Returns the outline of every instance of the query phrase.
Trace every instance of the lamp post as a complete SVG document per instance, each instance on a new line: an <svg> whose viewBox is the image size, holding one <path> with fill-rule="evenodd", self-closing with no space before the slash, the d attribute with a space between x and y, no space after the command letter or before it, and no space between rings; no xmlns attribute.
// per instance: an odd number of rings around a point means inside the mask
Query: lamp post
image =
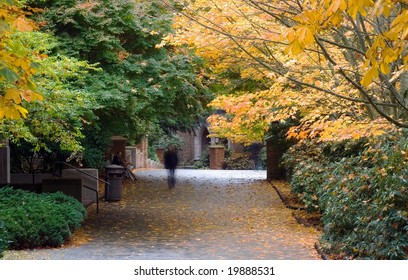
<svg viewBox="0 0 408 280"><path fill-rule="evenodd" d="M210 147L210 169L223 169L224 157L224 146L220 145L219 146L220 140L219 138L220 137L216 136L212 138L212 144Z"/></svg>

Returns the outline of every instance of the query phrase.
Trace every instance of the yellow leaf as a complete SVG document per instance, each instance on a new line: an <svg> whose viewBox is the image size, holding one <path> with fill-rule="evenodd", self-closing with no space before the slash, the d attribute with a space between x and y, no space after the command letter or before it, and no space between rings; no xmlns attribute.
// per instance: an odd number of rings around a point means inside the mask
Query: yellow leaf
<svg viewBox="0 0 408 280"><path fill-rule="evenodd" d="M4 100L3 96L0 95L0 119L4 118Z"/></svg>
<svg viewBox="0 0 408 280"><path fill-rule="evenodd" d="M380 69L382 73L386 74L386 75L390 73L390 68L388 64L387 63L383 63L380 65Z"/></svg>
<svg viewBox="0 0 408 280"><path fill-rule="evenodd" d="M295 38L295 33L293 29L291 29L287 31L286 37L289 42L292 42Z"/></svg>
<svg viewBox="0 0 408 280"><path fill-rule="evenodd" d="M341 13L337 13L333 15L331 19L331 22L330 22L333 26L337 26L341 23L343 19L343 15Z"/></svg>
<svg viewBox="0 0 408 280"><path fill-rule="evenodd" d="M331 8L331 9L333 13L337 12L338 9L340 5L340 0L335 0L337 1L333 1Z"/></svg>
<svg viewBox="0 0 408 280"><path fill-rule="evenodd" d="M383 13L387 18L389 16L391 11L389 6L388 5L384 5Z"/></svg>
<svg viewBox="0 0 408 280"><path fill-rule="evenodd" d="M345 0L337 0L335 1L334 1L331 7L332 12L335 13L340 9L341 11L345 11L347 8L347 4Z"/></svg>
<svg viewBox="0 0 408 280"><path fill-rule="evenodd" d="M341 11L345 11L347 8L347 4L345 0L341 0L340 6L339 7Z"/></svg>
<svg viewBox="0 0 408 280"><path fill-rule="evenodd" d="M42 95L32 92L34 99L32 100L39 100L40 101L44 99Z"/></svg>
<svg viewBox="0 0 408 280"><path fill-rule="evenodd" d="M21 102L20 92L17 89L13 88L10 88L5 90L5 93L6 91L5 99L13 100L16 104L20 104Z"/></svg>
<svg viewBox="0 0 408 280"><path fill-rule="evenodd" d="M4 114L6 118L11 119L18 119L20 118L20 114L18 110L13 107L6 107L4 110Z"/></svg>
<svg viewBox="0 0 408 280"><path fill-rule="evenodd" d="M312 32L311 31L308 27L302 27L297 30L298 37L298 41L301 42L306 45L311 43L314 41L314 37Z"/></svg>
<svg viewBox="0 0 408 280"><path fill-rule="evenodd" d="M378 71L376 67L374 66L372 66L366 73L361 81L361 84L364 86L368 87L371 83L373 80L373 79L378 77Z"/></svg>
<svg viewBox="0 0 408 280"><path fill-rule="evenodd" d="M355 19L357 15L358 9L358 7L356 6L351 6L348 10L348 14L353 18Z"/></svg>
<svg viewBox="0 0 408 280"><path fill-rule="evenodd" d="M408 28L405 28L405 29L402 34L401 37L402 40L407 40L408 38Z"/></svg>
<svg viewBox="0 0 408 280"><path fill-rule="evenodd" d="M16 108L21 115L25 118L27 117L28 111L24 108L18 105L17 104Z"/></svg>
<svg viewBox="0 0 408 280"><path fill-rule="evenodd" d="M292 55L296 55L300 53L301 51L302 53L302 49L298 40L294 40L288 47L287 49L289 54L290 52Z"/></svg>

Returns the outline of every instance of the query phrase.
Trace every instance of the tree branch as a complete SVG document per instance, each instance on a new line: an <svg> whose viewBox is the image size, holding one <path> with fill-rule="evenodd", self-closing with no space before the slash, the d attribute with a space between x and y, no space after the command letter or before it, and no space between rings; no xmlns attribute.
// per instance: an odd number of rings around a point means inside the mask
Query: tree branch
<svg viewBox="0 0 408 280"><path fill-rule="evenodd" d="M349 46L339 43L333 41L322 37L321 36L317 36L317 38L321 41L325 42L338 47L344 49L350 50L363 55L364 56L365 56L365 52L351 46Z"/></svg>
<svg viewBox="0 0 408 280"><path fill-rule="evenodd" d="M390 122L397 126L401 127L408 128L408 124L407 123L403 123L396 119L395 119L387 114L382 110L380 108L378 103L374 101L370 95L365 91L363 87L348 76L342 68L339 68L339 73L349 82L366 98L368 102L375 110L378 114ZM326 57L333 65L337 65L336 63L328 53L321 41L316 37L315 38L315 39L318 44L321 48Z"/></svg>

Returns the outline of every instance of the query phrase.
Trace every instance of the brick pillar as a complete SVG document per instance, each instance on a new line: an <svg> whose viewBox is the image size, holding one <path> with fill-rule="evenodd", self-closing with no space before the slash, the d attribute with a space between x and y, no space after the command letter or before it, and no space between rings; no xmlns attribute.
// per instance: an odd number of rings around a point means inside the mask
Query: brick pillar
<svg viewBox="0 0 408 280"><path fill-rule="evenodd" d="M283 154L282 148L281 145L274 143L271 141L267 141L267 178L268 180L281 179L283 178L282 169L280 166L280 161Z"/></svg>
<svg viewBox="0 0 408 280"><path fill-rule="evenodd" d="M10 182L10 149L7 144L8 143L4 143L0 142L0 185L3 184L9 184Z"/></svg>
<svg viewBox="0 0 408 280"><path fill-rule="evenodd" d="M126 159L135 167L137 166L137 148L133 146L126 146L126 152L128 157L130 157Z"/></svg>
<svg viewBox="0 0 408 280"><path fill-rule="evenodd" d="M224 157L224 146L210 146L210 169L223 169Z"/></svg>
<svg viewBox="0 0 408 280"><path fill-rule="evenodd" d="M148 141L146 137L144 137L136 146L139 150L140 151L139 156L140 156L139 161L140 159L140 166L139 164L138 168L147 168L148 150Z"/></svg>
<svg viewBox="0 0 408 280"><path fill-rule="evenodd" d="M144 141L144 152L145 156L144 157L145 161L145 165L148 165L148 140L145 136Z"/></svg>
<svg viewBox="0 0 408 280"><path fill-rule="evenodd" d="M107 159L110 163L111 162L114 155L119 152L121 153L121 158L123 162L126 158L126 143L127 139L124 137L118 136L114 136L112 137L111 138L112 144L106 155L106 161Z"/></svg>

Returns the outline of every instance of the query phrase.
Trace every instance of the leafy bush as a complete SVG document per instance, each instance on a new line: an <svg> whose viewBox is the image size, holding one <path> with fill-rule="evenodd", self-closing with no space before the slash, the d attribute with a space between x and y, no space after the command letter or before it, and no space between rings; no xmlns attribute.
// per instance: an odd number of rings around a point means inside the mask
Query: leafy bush
<svg viewBox="0 0 408 280"><path fill-rule="evenodd" d="M324 209L322 219L324 226L324 231L321 242L331 251L341 255L351 256L355 258L384 259L406 259L408 255L408 182L406 176L408 172L408 158L406 154L408 150L408 137L401 135L399 139L392 137L382 137L369 144L361 156L347 159L333 164L331 175L326 174L325 186L318 195L320 199L320 207Z"/></svg>
<svg viewBox="0 0 408 280"><path fill-rule="evenodd" d="M299 166L306 160L311 160L316 163L323 163L325 160L322 149L323 151L322 145L314 141L305 140L296 144L292 146L283 154L282 159L282 163L287 173L287 178L290 180L296 171L295 169L300 168Z"/></svg>
<svg viewBox="0 0 408 280"><path fill-rule="evenodd" d="M197 169L204 169L209 168L210 164L210 154L209 147L206 148L206 149L202 151L201 158L198 160L194 162L194 168Z"/></svg>
<svg viewBox="0 0 408 280"><path fill-rule="evenodd" d="M167 134L159 133L157 137L159 138L157 139L153 139L155 140L152 144L151 146L153 147L154 151L158 148L162 148L166 149L171 145L172 145L177 149L182 149L184 142L183 138L180 135L172 133L173 134Z"/></svg>
<svg viewBox="0 0 408 280"><path fill-rule="evenodd" d="M304 161L299 163L294 169L291 181L291 187L293 192L305 206L307 211L314 212L319 212L320 210L318 193L323 184L325 177L327 173L327 166L321 163L317 162L312 159L307 159Z"/></svg>
<svg viewBox="0 0 408 280"><path fill-rule="evenodd" d="M344 158L360 155L368 141L365 137L357 140L347 140L336 142L318 142L315 140L306 140L291 146L282 158L282 162L287 172L288 178L291 178L297 168L306 160L310 160L319 165L326 165L332 162L336 162Z"/></svg>
<svg viewBox="0 0 408 280"><path fill-rule="evenodd" d="M105 151L104 153L102 149L91 147L87 147L89 148L84 149L83 156L83 158L85 166L98 169L99 170L103 170L106 166Z"/></svg>
<svg viewBox="0 0 408 280"><path fill-rule="evenodd" d="M324 227L321 241L324 248L328 252L347 258L372 259L406 259L408 254L408 182L406 176L408 172L408 133L399 134L395 133L373 139L367 139L337 143L322 143L307 147L307 149L297 153L291 151L293 158L286 159L293 167L293 175L291 181L292 191L299 196L309 211L321 211ZM315 155L301 160L300 154L305 155Z"/></svg>
<svg viewBox="0 0 408 280"><path fill-rule="evenodd" d="M0 220L0 259L1 257L2 259L4 250L8 247L8 240L6 238L6 233L5 229L4 222Z"/></svg>
<svg viewBox="0 0 408 280"><path fill-rule="evenodd" d="M248 153L232 153L230 156L225 158L224 163L224 169L231 170L249 170L254 169L254 161L249 157L252 156Z"/></svg>
<svg viewBox="0 0 408 280"><path fill-rule="evenodd" d="M262 170L266 170L267 168L267 152L266 147L263 147L260 153L260 157L261 167Z"/></svg>
<svg viewBox="0 0 408 280"><path fill-rule="evenodd" d="M59 192L50 194L37 194L28 192L21 190L16 190L10 187L5 187L0 189L0 215L4 221L5 233L4 238L10 241L10 248L15 249L32 248L46 246L59 246L70 237L73 231L78 228L86 215L86 211L82 204L74 198L63 194Z"/></svg>

